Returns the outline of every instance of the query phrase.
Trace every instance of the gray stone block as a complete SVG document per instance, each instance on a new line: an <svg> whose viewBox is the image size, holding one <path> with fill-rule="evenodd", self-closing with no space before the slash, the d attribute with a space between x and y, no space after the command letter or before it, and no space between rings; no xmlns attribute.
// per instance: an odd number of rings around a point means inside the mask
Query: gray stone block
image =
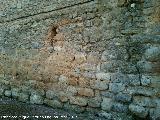
<svg viewBox="0 0 160 120"><path fill-rule="evenodd" d="M117 93L125 90L125 85L122 83L110 83L109 86L109 91L114 92L112 93Z"/></svg>
<svg viewBox="0 0 160 120"><path fill-rule="evenodd" d="M119 103L114 103L112 107L112 110L116 112L123 112L127 113L128 111L128 105L123 104Z"/></svg>
<svg viewBox="0 0 160 120"><path fill-rule="evenodd" d="M115 100L118 101L126 103L131 102L131 100L132 96L128 94L119 93L119 95L118 93L115 97Z"/></svg>
<svg viewBox="0 0 160 120"><path fill-rule="evenodd" d="M105 81L97 80L91 80L90 83L92 89L105 90L109 89L108 88L108 81L103 80Z"/></svg>
<svg viewBox="0 0 160 120"><path fill-rule="evenodd" d="M133 99L133 103L139 105L139 106L148 107L156 107L156 103L154 102L152 98L143 96L134 96Z"/></svg>
<svg viewBox="0 0 160 120"><path fill-rule="evenodd" d="M113 98L114 94L114 93L111 92L107 90L108 91L101 91L101 95L105 97L112 98Z"/></svg>
<svg viewBox="0 0 160 120"><path fill-rule="evenodd" d="M4 95L8 97L11 97L11 90L5 90Z"/></svg>
<svg viewBox="0 0 160 120"><path fill-rule="evenodd" d="M29 95L26 93L19 93L19 95L18 100L24 102L28 102L29 100ZM32 100L32 102L33 102L33 101Z"/></svg>
<svg viewBox="0 0 160 120"><path fill-rule="evenodd" d="M131 74L129 74L128 77L129 84L135 86L139 86L140 84L140 79L138 73L137 75Z"/></svg>
<svg viewBox="0 0 160 120"><path fill-rule="evenodd" d="M150 48L145 51L145 58L149 61L156 62L154 61L159 61L160 59L160 47L152 46Z"/></svg>
<svg viewBox="0 0 160 120"><path fill-rule="evenodd" d="M70 99L70 104L72 104L82 106L86 106L87 104L87 99L86 98L78 97L72 97L68 98Z"/></svg>
<svg viewBox="0 0 160 120"><path fill-rule="evenodd" d="M110 111L112 107L113 103L114 104L112 99L110 98L103 98L103 100L101 104L102 111L103 110Z"/></svg>
<svg viewBox="0 0 160 120"><path fill-rule="evenodd" d="M113 119L113 115L110 113L103 111L98 114L100 115L98 116L103 117L108 120L112 120Z"/></svg>
<svg viewBox="0 0 160 120"><path fill-rule="evenodd" d="M136 115L141 118L146 118L148 114L149 110L141 106L136 105L132 104L130 104L129 107L129 109L131 112L132 113L135 115Z"/></svg>
<svg viewBox="0 0 160 120"><path fill-rule="evenodd" d="M18 98L20 91L18 88L13 88L14 89L11 89L13 99L14 98Z"/></svg>
<svg viewBox="0 0 160 120"><path fill-rule="evenodd" d="M127 75L120 73L113 73L111 77L111 82L114 83L119 83L128 84L129 83Z"/></svg>
<svg viewBox="0 0 160 120"><path fill-rule="evenodd" d="M141 80L141 84L145 86L149 86L151 83L152 76L144 75L142 75Z"/></svg>
<svg viewBox="0 0 160 120"><path fill-rule="evenodd" d="M48 99L52 99L57 98L57 93L55 91L51 90L47 90L46 93L46 98Z"/></svg>
<svg viewBox="0 0 160 120"><path fill-rule="evenodd" d="M99 108L101 104L101 98L90 98L88 101L88 106L96 108Z"/></svg>
<svg viewBox="0 0 160 120"><path fill-rule="evenodd" d="M151 108L149 112L150 116L150 119L153 120L159 120L160 118L160 108L158 107L156 108Z"/></svg>
<svg viewBox="0 0 160 120"><path fill-rule="evenodd" d="M30 103L35 104L43 104L44 103L44 99L43 96L36 94L31 94L30 99Z"/></svg>
<svg viewBox="0 0 160 120"><path fill-rule="evenodd" d="M109 73L99 72L97 73L96 74L96 78L100 80L105 80L109 82L111 79L112 73Z"/></svg>
<svg viewBox="0 0 160 120"><path fill-rule="evenodd" d="M150 96L155 96L158 92L158 90L153 88L148 87L136 86L134 87L128 87L126 91L126 93L133 95L137 95Z"/></svg>
<svg viewBox="0 0 160 120"><path fill-rule="evenodd" d="M4 89L0 88L0 96L3 96L4 94Z"/></svg>
<svg viewBox="0 0 160 120"><path fill-rule="evenodd" d="M105 62L101 64L101 71L104 72L108 73L109 72L113 73L114 72L118 72L119 68L122 64L124 62L120 61L117 61L113 60L111 61Z"/></svg>

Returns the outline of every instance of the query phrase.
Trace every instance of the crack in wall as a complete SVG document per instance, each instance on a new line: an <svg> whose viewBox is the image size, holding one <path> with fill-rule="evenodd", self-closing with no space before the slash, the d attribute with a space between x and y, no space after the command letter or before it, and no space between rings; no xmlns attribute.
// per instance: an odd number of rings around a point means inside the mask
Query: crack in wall
<svg viewBox="0 0 160 120"><path fill-rule="evenodd" d="M61 10L68 8L71 8L76 6L83 5L88 3L95 2L95 0L91 0L83 2L82 2L71 5L70 6L66 6L59 8L48 11L44 11L36 14L25 16L23 16L21 17L8 20L5 20L1 22L0 23L4 23L13 22L21 19L25 19L39 15L46 14L44 13L49 13Z"/></svg>

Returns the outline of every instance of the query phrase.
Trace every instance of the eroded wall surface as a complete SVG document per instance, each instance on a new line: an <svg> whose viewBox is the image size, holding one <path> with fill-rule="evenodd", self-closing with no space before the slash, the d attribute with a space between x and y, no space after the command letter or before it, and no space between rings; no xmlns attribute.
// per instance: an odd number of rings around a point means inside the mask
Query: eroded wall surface
<svg viewBox="0 0 160 120"><path fill-rule="evenodd" d="M4 0L0 0L0 82L1 86L0 91L0 95L16 98L21 101L25 102L29 102L37 104L46 104L56 108L72 109L78 112L97 110L98 111L102 110L108 112L130 113L142 118L147 118L154 119L160 117L160 22L160 0Z"/></svg>

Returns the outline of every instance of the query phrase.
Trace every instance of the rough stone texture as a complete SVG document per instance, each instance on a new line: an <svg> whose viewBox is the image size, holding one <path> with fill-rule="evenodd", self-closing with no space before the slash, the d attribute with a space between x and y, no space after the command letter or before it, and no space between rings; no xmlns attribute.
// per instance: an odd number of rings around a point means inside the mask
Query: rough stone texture
<svg viewBox="0 0 160 120"><path fill-rule="evenodd" d="M103 100L101 104L102 111L103 110L110 111L112 107L113 103L112 99L110 98L103 98Z"/></svg>
<svg viewBox="0 0 160 120"><path fill-rule="evenodd" d="M54 91L50 90L46 91L46 98L49 99L54 99L52 98L56 97L56 93Z"/></svg>
<svg viewBox="0 0 160 120"><path fill-rule="evenodd" d="M128 94L124 94L120 93L116 95L115 98L116 101L120 101L125 103L130 102L131 102L132 96Z"/></svg>
<svg viewBox="0 0 160 120"><path fill-rule="evenodd" d="M98 108L109 112L114 111L127 113L129 104L131 113L143 118L151 116L151 119L158 118L160 94L160 18L159 0L75 0L60 0L56 1L28 0L0 0L0 96L5 96L17 98L22 101L27 102L43 104L45 98L48 102L46 103L53 107L55 103L59 104L66 104L64 107L72 104L74 110L84 112L86 108L91 111ZM116 103L113 107L111 103Z"/></svg>
<svg viewBox="0 0 160 120"><path fill-rule="evenodd" d="M78 94L82 96L84 96L93 97L94 95L94 91L92 89L84 88L79 88L78 90Z"/></svg>
<svg viewBox="0 0 160 120"><path fill-rule="evenodd" d="M20 93L18 99L20 101L25 102L29 101L29 95L25 93ZM33 102L36 103L38 102Z"/></svg>
<svg viewBox="0 0 160 120"><path fill-rule="evenodd" d="M86 106L87 104L87 100L85 98L79 97L70 97L70 103L73 104L81 106Z"/></svg>
<svg viewBox="0 0 160 120"><path fill-rule="evenodd" d="M92 98L88 100L88 106L95 108L99 108L101 104L102 101L101 98Z"/></svg>
<svg viewBox="0 0 160 120"><path fill-rule="evenodd" d="M5 96L10 97L11 97L11 91L10 90L6 90L4 93Z"/></svg>
<svg viewBox="0 0 160 120"><path fill-rule="evenodd" d="M54 108L62 108L62 103L56 100L50 100L46 99L45 98L44 103Z"/></svg>
<svg viewBox="0 0 160 120"><path fill-rule="evenodd" d="M101 90L107 90L108 88L108 80L107 82L105 81L95 80L91 80L90 82L91 88Z"/></svg>
<svg viewBox="0 0 160 120"><path fill-rule="evenodd" d="M142 118L145 118L148 114L148 110L145 108L141 106L131 104L129 107L129 110L135 114L136 115Z"/></svg>
<svg viewBox="0 0 160 120"><path fill-rule="evenodd" d="M134 96L133 99L133 103L134 103L141 106L148 107L156 107L156 103L153 101L154 100L148 97L140 96Z"/></svg>
<svg viewBox="0 0 160 120"><path fill-rule="evenodd" d="M18 88L14 88L10 91L13 93L11 93L13 98L18 98L19 94L20 94L20 90Z"/></svg>
<svg viewBox="0 0 160 120"><path fill-rule="evenodd" d="M41 93L42 92L33 91L31 94L30 98L30 102L34 104L43 104L44 100L43 96L43 92Z"/></svg>
<svg viewBox="0 0 160 120"><path fill-rule="evenodd" d="M110 91L114 93L118 93L119 92L124 91L125 87L126 86L122 83L110 83L109 88Z"/></svg>
<svg viewBox="0 0 160 120"><path fill-rule="evenodd" d="M112 110L118 112L123 112L127 113L128 111L128 105L126 105L119 103L114 103L112 107Z"/></svg>

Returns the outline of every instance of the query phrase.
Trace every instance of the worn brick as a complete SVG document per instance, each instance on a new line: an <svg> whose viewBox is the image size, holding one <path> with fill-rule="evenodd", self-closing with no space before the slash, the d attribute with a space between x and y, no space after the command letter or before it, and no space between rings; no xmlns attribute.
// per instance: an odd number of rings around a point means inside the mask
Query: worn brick
<svg viewBox="0 0 160 120"><path fill-rule="evenodd" d="M101 90L107 90L108 88L108 82L99 80L90 80L90 82L91 88Z"/></svg>
<svg viewBox="0 0 160 120"><path fill-rule="evenodd" d="M93 97L94 95L94 91L92 89L86 88L79 88L78 90L78 94L82 96Z"/></svg>
<svg viewBox="0 0 160 120"><path fill-rule="evenodd" d="M86 106L87 104L87 99L86 98L78 97L70 97L69 100L70 98L70 103L73 104L81 106Z"/></svg>

